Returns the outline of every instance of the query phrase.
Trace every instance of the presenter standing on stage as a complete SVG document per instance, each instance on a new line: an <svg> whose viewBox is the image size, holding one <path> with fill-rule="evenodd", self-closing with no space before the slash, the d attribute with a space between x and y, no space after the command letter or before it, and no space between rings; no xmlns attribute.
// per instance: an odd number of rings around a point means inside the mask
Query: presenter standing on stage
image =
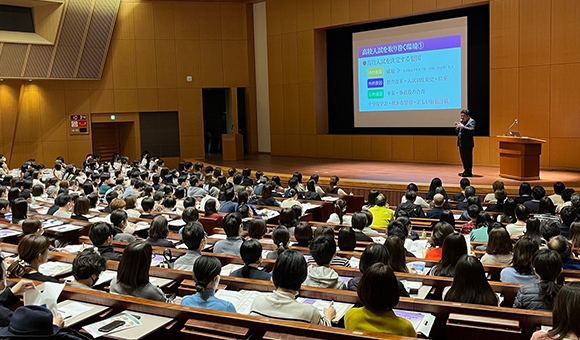
<svg viewBox="0 0 580 340"><path fill-rule="evenodd" d="M474 134L476 123L474 119L470 117L470 111L464 108L460 113L461 122L455 122L455 129L458 135L458 140L457 144L459 148L460 154L464 169L463 173L457 174L462 177L472 177L473 152L474 144Z"/></svg>

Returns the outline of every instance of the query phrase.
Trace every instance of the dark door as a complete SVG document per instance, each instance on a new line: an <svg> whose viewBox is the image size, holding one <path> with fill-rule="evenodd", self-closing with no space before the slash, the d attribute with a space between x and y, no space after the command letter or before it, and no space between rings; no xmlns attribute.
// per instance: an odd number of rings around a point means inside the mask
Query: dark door
<svg viewBox="0 0 580 340"><path fill-rule="evenodd" d="M222 147L221 142L222 138L222 134L228 133L228 129L226 125L226 120L227 110L226 106L227 94L227 89L220 88L202 89L203 111L203 118L205 142L205 151L206 155L215 154L222 155Z"/></svg>
<svg viewBox="0 0 580 340"><path fill-rule="evenodd" d="M102 160L110 162L114 153L121 154L121 147L119 137L119 128L118 123L92 123L92 131L93 153L96 154L101 154Z"/></svg>

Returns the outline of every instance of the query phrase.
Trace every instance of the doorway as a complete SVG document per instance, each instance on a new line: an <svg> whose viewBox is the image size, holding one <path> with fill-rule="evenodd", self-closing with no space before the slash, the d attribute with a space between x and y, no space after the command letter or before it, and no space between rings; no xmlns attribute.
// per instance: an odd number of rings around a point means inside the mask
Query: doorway
<svg viewBox="0 0 580 340"><path fill-rule="evenodd" d="M93 154L101 154L102 160L108 162L112 162L112 156L115 154L125 155L133 157L134 150L132 150L135 143L133 134L134 126L134 122L108 122L104 123L96 122L92 122L92 134Z"/></svg>
<svg viewBox="0 0 580 340"><path fill-rule="evenodd" d="M222 134L230 133L233 126L231 115L228 119L228 111L229 91L231 90L224 88L208 88L202 90L203 112L204 137L205 145L205 153L207 156L216 155L222 155Z"/></svg>

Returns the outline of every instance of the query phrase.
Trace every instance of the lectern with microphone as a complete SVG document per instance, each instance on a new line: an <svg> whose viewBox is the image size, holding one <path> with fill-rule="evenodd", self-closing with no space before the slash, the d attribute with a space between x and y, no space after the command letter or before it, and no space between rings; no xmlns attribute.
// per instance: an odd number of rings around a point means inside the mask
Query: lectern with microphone
<svg viewBox="0 0 580 340"><path fill-rule="evenodd" d="M500 176L506 178L519 180L521 181L536 180L540 179L539 172L540 166L541 145L547 141L528 137L523 137L519 136L519 132L515 131L510 132L511 128L518 123L517 118L512 125L508 129L505 135L497 136L499 142L500 162Z"/></svg>

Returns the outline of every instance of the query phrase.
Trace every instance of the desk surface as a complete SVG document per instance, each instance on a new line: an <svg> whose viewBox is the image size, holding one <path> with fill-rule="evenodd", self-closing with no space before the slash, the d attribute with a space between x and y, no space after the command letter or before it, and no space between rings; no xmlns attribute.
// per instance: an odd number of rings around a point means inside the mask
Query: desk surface
<svg viewBox="0 0 580 340"><path fill-rule="evenodd" d="M65 306L72 302L74 302L83 305L92 307L92 309L71 318L64 320L65 324L64 323L65 327L69 327L85 320L91 317L103 312L110 307L105 306L92 304L78 301L70 300L66 300L57 304L57 309L63 306Z"/></svg>
<svg viewBox="0 0 580 340"><path fill-rule="evenodd" d="M130 313L133 315L139 316L142 323L140 326L135 327L131 328L121 331L106 335L105 337L114 339L125 340L137 340L142 338L146 336L160 328L164 326L173 320L172 318L164 317L131 311Z"/></svg>

